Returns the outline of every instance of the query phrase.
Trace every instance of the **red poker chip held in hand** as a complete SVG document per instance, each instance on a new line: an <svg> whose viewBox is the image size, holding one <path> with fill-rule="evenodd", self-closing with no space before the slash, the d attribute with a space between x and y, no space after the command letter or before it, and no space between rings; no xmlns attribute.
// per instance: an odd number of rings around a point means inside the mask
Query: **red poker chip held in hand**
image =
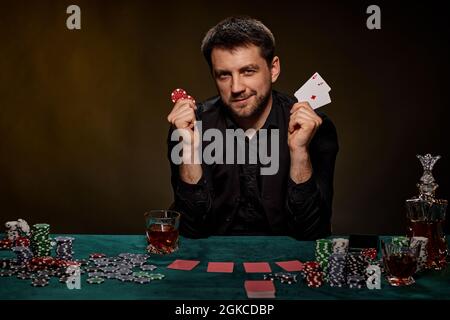
<svg viewBox="0 0 450 320"><path fill-rule="evenodd" d="M195 104L195 99L191 96L187 94L187 93L184 89L178 88L171 93L171 100L174 104L175 103L180 99L189 99L193 101Z"/></svg>

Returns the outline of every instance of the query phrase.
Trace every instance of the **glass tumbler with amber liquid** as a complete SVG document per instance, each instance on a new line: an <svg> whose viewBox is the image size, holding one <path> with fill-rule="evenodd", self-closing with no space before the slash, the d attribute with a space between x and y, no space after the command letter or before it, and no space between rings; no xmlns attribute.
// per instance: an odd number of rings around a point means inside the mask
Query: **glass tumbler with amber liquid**
<svg viewBox="0 0 450 320"><path fill-rule="evenodd" d="M179 229L180 213L172 210L152 210L144 214L146 227L146 234L148 243L147 252L155 254L169 254L178 250L179 244Z"/></svg>

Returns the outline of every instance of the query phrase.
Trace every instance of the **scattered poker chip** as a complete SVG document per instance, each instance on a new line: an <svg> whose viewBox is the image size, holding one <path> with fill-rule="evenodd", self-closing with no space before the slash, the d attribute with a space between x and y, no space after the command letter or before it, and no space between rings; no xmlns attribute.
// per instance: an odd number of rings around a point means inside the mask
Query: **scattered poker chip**
<svg viewBox="0 0 450 320"><path fill-rule="evenodd" d="M152 274L149 274L148 278L152 280L161 280L165 278L165 275L158 273L154 273L156 274L150 273Z"/></svg>
<svg viewBox="0 0 450 320"><path fill-rule="evenodd" d="M178 88L171 93L171 99L173 103L176 103L179 99L186 98L188 97L187 93L184 89Z"/></svg>
<svg viewBox="0 0 450 320"><path fill-rule="evenodd" d="M133 272L131 268L120 268L116 270L116 273L124 275L131 275Z"/></svg>
<svg viewBox="0 0 450 320"><path fill-rule="evenodd" d="M14 273L14 272L10 270L4 270L0 271L0 277L9 277L15 274Z"/></svg>
<svg viewBox="0 0 450 320"><path fill-rule="evenodd" d="M131 264L135 267L139 267L143 265L143 263L144 265L146 261L144 260L140 260L132 259L134 260L130 260Z"/></svg>
<svg viewBox="0 0 450 320"><path fill-rule="evenodd" d="M141 265L140 268L143 271L152 271L158 268L154 265L147 265L143 264L145 265Z"/></svg>
<svg viewBox="0 0 450 320"><path fill-rule="evenodd" d="M92 278L99 277L104 277L105 275L105 273L101 272L91 272L93 273L88 273L88 277Z"/></svg>
<svg viewBox="0 0 450 320"><path fill-rule="evenodd" d="M100 267L104 267L109 265L110 263L109 259L107 258L92 258L93 263L97 266Z"/></svg>
<svg viewBox="0 0 450 320"><path fill-rule="evenodd" d="M124 282L133 282L135 279L136 278L131 275L120 275L116 276L117 280Z"/></svg>
<svg viewBox="0 0 450 320"><path fill-rule="evenodd" d="M10 259L0 258L0 269L4 268L8 268L10 265L11 264L11 260Z"/></svg>
<svg viewBox="0 0 450 320"><path fill-rule="evenodd" d="M96 259L105 258L106 256L106 254L100 253L92 253L89 255L90 259Z"/></svg>
<svg viewBox="0 0 450 320"><path fill-rule="evenodd" d="M124 269L132 269L134 266L131 264L123 262L119 262L114 265L117 269L117 270Z"/></svg>
<svg viewBox="0 0 450 320"><path fill-rule="evenodd" d="M147 278L151 275L147 272L143 271L136 271L138 272L133 272L133 274L132 275L137 278Z"/></svg>
<svg viewBox="0 0 450 320"><path fill-rule="evenodd" d="M141 284L147 284L151 282L152 280L149 278L136 278L135 277L134 282Z"/></svg>
<svg viewBox="0 0 450 320"><path fill-rule="evenodd" d="M89 273L94 272L98 272L101 270L97 267L93 267L89 266L85 268L85 271Z"/></svg>
<svg viewBox="0 0 450 320"><path fill-rule="evenodd" d="M108 261L110 264L114 264L123 260L119 257L110 257L109 256Z"/></svg>
<svg viewBox="0 0 450 320"><path fill-rule="evenodd" d="M44 278L36 278L31 281L31 285L35 287L44 287L48 285L49 285L49 280Z"/></svg>
<svg viewBox="0 0 450 320"><path fill-rule="evenodd" d="M90 284L101 284L106 280L100 277L91 277L86 279L86 282Z"/></svg>
<svg viewBox="0 0 450 320"><path fill-rule="evenodd" d="M121 253L117 256L120 258L125 259L129 259L132 254L128 253Z"/></svg>
<svg viewBox="0 0 450 320"><path fill-rule="evenodd" d="M33 274L31 277L35 279L49 279L50 277L50 273L48 271L44 270L40 270L40 272Z"/></svg>
<svg viewBox="0 0 450 320"><path fill-rule="evenodd" d="M87 266L88 264L88 260L84 259L79 259L75 261L77 262L81 265L79 266Z"/></svg>
<svg viewBox="0 0 450 320"><path fill-rule="evenodd" d="M105 273L113 273L117 271L118 269L118 267L114 266L109 266L101 268L101 271Z"/></svg>
<svg viewBox="0 0 450 320"><path fill-rule="evenodd" d="M109 279L116 279L119 274L120 277L120 274L114 273L106 273L104 277L104 278Z"/></svg>
<svg viewBox="0 0 450 320"><path fill-rule="evenodd" d="M17 273L17 278L23 280L27 280L32 278L31 273L22 271L22 272Z"/></svg>

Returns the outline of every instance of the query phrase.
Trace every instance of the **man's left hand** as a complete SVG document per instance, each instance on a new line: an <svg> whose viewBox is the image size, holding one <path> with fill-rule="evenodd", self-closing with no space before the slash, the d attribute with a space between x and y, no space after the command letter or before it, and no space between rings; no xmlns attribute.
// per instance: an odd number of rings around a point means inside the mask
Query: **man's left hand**
<svg viewBox="0 0 450 320"><path fill-rule="evenodd" d="M319 127L322 123L322 120L311 107L308 102L298 102L300 103L295 103L291 109L291 112L288 130L288 145L292 153L299 150L306 150L315 133Z"/></svg>

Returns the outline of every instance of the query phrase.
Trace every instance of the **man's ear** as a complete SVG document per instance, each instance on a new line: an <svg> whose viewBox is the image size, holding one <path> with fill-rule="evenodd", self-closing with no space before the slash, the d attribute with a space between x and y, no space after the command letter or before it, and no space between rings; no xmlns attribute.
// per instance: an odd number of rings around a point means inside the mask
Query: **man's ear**
<svg viewBox="0 0 450 320"><path fill-rule="evenodd" d="M271 69L271 79L272 83L275 83L281 71L280 60L278 56L275 56L272 61L270 71Z"/></svg>

